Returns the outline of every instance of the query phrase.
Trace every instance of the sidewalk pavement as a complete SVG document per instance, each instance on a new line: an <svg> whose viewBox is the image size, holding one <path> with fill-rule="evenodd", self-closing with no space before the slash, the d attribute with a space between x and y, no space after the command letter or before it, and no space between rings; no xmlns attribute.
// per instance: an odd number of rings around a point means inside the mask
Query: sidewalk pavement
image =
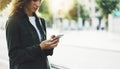
<svg viewBox="0 0 120 69"><path fill-rule="evenodd" d="M104 31L86 30L80 31L82 30L74 31L65 31L53 30L49 29L48 32L48 36L50 36L52 34L64 34L64 35L61 39L60 37L60 42L58 46L54 51L54 55L53 56L49 58L51 63L66 67L72 69L120 69L120 65L119 67L120 61L120 43L120 35L118 34Z"/></svg>
<svg viewBox="0 0 120 69"><path fill-rule="evenodd" d="M68 46L73 46L71 45L78 47L87 48L91 48L104 50L108 50L113 51L120 52L120 34L116 33L109 32L105 31L89 30L85 30L81 31L82 30L72 31L64 31L54 30L48 29L48 37L52 34L64 34L64 35L60 40L60 44Z"/></svg>

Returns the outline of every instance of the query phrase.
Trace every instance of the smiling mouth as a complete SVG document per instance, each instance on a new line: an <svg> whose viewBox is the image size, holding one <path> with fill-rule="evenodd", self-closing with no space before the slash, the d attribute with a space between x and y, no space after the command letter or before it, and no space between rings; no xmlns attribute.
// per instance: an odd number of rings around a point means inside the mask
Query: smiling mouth
<svg viewBox="0 0 120 69"><path fill-rule="evenodd" d="M34 8L34 10L37 10L37 8Z"/></svg>

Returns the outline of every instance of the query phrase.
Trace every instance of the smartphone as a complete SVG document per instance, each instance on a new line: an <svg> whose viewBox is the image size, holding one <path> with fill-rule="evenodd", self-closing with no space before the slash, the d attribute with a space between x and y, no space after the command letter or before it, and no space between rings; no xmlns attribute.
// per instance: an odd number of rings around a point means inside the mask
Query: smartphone
<svg viewBox="0 0 120 69"><path fill-rule="evenodd" d="M64 35L62 34L58 35L52 40L54 40L60 38Z"/></svg>

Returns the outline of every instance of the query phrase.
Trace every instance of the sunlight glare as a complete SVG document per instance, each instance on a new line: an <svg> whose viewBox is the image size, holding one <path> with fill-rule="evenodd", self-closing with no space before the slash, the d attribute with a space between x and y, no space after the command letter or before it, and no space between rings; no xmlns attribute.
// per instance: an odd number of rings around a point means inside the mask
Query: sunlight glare
<svg viewBox="0 0 120 69"><path fill-rule="evenodd" d="M51 0L50 5L51 10L53 13L57 13L61 10L65 12L65 13L68 12L73 4L73 0Z"/></svg>

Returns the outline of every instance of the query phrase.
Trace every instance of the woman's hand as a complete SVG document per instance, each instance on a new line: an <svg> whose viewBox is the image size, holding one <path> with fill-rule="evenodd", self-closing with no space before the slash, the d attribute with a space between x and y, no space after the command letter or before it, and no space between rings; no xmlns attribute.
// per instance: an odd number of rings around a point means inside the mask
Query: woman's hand
<svg viewBox="0 0 120 69"><path fill-rule="evenodd" d="M55 48L58 44L59 43L59 39L52 40L57 36L54 35L53 34L49 40L45 40L40 43L40 46L42 50Z"/></svg>

